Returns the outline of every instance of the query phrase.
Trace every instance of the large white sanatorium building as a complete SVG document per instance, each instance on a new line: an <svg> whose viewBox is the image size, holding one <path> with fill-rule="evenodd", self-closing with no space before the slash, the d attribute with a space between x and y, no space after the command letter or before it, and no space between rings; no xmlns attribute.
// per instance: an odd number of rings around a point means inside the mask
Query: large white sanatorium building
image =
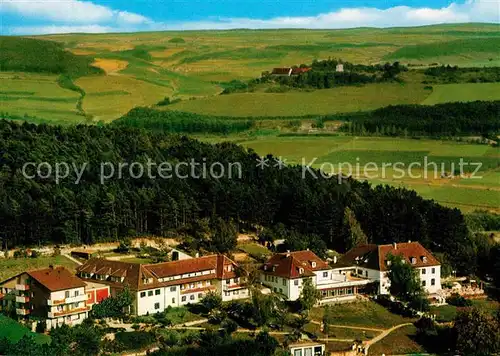
<svg viewBox="0 0 500 356"><path fill-rule="evenodd" d="M127 286L134 296L134 300L131 312L138 315L143 315L161 312L170 306L175 307L197 303L209 292L214 292L220 295L224 301L246 298L250 295L245 282L245 278L237 273L237 264L226 256L219 254L195 258L155 264L140 264L94 258L77 268L77 275L85 281L92 281L108 285L111 289L111 295L115 295Z"/></svg>

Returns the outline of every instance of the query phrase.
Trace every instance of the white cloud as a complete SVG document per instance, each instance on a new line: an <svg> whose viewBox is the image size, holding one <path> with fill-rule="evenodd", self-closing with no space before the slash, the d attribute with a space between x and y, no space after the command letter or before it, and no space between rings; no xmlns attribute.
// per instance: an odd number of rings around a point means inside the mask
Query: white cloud
<svg viewBox="0 0 500 356"><path fill-rule="evenodd" d="M83 25L79 26L63 25L49 25L47 26L25 26L13 27L9 29L9 34L16 35L23 35L52 34L75 33L99 33L120 32L120 29L107 26L95 25Z"/></svg>
<svg viewBox="0 0 500 356"><path fill-rule="evenodd" d="M406 6L398 6L386 9L368 8L345 8L332 12L306 17L279 17L265 20L261 19L239 18L222 19L215 21L188 22L164 25L168 29L223 29L246 28L298 28L325 29L361 27L365 26L374 27L388 27L426 25L445 23L484 22L500 23L500 0L474 0L463 3L453 3L446 7L438 8L414 8Z"/></svg>
<svg viewBox="0 0 500 356"><path fill-rule="evenodd" d="M150 22L147 18L141 15L123 11L114 10L106 6L98 5L88 1L70 0L0 0L0 13L15 14L28 18L48 20L54 22L74 25L75 24L97 24L117 22L123 24L136 24Z"/></svg>
<svg viewBox="0 0 500 356"><path fill-rule="evenodd" d="M161 23L155 22L142 15L125 11L116 10L89 2L73 0L13 0L0 0L0 13L13 13L27 17L42 18L52 21L50 26L18 27L5 29L8 33L25 34L47 31L51 33L78 32L108 32L154 30L187 30L210 29L261 28L301 28L322 29L347 28L367 26L377 27L411 26L444 23L482 22L500 23L500 0L468 0L463 3L451 3L448 7L436 8L418 8L406 6L398 6L386 9L368 8L343 8L332 12L320 14L316 16L280 17L268 19L236 18L219 18L214 20Z"/></svg>

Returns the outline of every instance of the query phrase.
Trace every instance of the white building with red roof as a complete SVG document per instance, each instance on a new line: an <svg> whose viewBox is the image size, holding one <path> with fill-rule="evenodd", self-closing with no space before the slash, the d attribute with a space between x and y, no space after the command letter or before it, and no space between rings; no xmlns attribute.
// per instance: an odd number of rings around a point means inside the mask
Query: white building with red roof
<svg viewBox="0 0 500 356"><path fill-rule="evenodd" d="M383 245L367 244L360 245L347 252L339 261L337 267L350 272L356 276L370 279L378 284L378 292L381 294L388 294L390 285L388 274L390 267L390 260L389 256L400 256L407 263L417 270L423 287L426 292L430 294L437 294L441 289L441 270L440 262L426 249L418 242L409 242L405 243L396 243Z"/></svg>
<svg viewBox="0 0 500 356"><path fill-rule="evenodd" d="M107 260L98 258L91 259L77 269L78 276L88 283L92 281L107 285L111 288L111 294L115 295L127 286L135 297L132 307L132 314L143 315L161 312L170 306L175 307L197 303L209 292L214 292L220 295L223 301L248 298L249 292L245 282L245 276L239 274L236 262L221 254L155 264L141 264Z"/></svg>
<svg viewBox="0 0 500 356"><path fill-rule="evenodd" d="M313 285L320 291L322 298L322 302L330 302L351 300L355 299L359 291L365 288L370 281L366 279L353 277L341 270L336 269L330 266L311 251L307 250L274 254L262 267L260 275L260 280L262 284L270 288L276 293L280 294L290 301L294 301L298 299L301 293L303 284L306 279L310 279Z"/></svg>
<svg viewBox="0 0 500 356"><path fill-rule="evenodd" d="M35 317L45 320L47 329L63 324L74 325L81 323L87 317L92 305L109 296L109 287L102 285L89 285L65 268L52 266L48 268L24 272L10 278L0 283L1 293L12 297L10 306L15 307L16 314L21 317Z"/></svg>

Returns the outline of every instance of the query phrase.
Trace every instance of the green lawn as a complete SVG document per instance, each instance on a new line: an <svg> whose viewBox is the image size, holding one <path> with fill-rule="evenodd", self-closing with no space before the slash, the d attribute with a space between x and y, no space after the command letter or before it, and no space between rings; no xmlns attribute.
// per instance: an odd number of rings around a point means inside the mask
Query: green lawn
<svg viewBox="0 0 500 356"><path fill-rule="evenodd" d="M464 83L462 84L452 84L434 85L432 94L424 100L422 104L431 105L448 102L459 101L465 102L479 100L500 100L500 83Z"/></svg>
<svg viewBox="0 0 500 356"><path fill-rule="evenodd" d="M452 305L442 305L444 306L431 307L431 313L436 315L436 320L439 322L449 322L454 320L456 316L459 309ZM493 315L497 312L500 307L500 303L495 301L487 300L473 300L473 306L490 313Z"/></svg>
<svg viewBox="0 0 500 356"><path fill-rule="evenodd" d="M212 142L227 140L235 141L245 147L254 149L260 156L271 153L277 157L282 157L292 164L312 163L313 167L326 169L327 173L332 171L332 163L334 173L338 172L339 163L351 163L351 173L360 179L367 179L374 184L386 184L405 187L415 190L425 198L432 199L449 206L457 207L466 211L482 208L492 210L498 209L498 201L500 201L499 178L499 169L500 155L498 149L486 145L468 144L449 141L429 140L418 140L399 138L365 137L334 136L326 137L302 136L296 137L284 136L236 137L212 139ZM459 168L460 158L467 162L481 163L481 167L477 175L478 179L469 177L450 179L440 179L442 164L446 172L451 172L453 163L455 168ZM394 164L398 162L405 165L404 177L391 167L382 169L383 163ZM363 174L363 166L369 162L374 162L378 168L378 172L369 172L369 176ZM411 177L408 168L413 161L422 165L411 168ZM426 161L428 165L427 178L422 168ZM343 164L341 168L348 175L348 164ZM474 170L475 166L470 165L463 168L466 173L468 168ZM356 170L356 163L359 163L360 175L358 176ZM432 163L436 163L436 171Z"/></svg>
<svg viewBox="0 0 500 356"><path fill-rule="evenodd" d="M252 256L256 256L265 255L271 254L271 251L265 247L261 245L254 243L246 243L244 244L240 244L236 247L241 250L247 253Z"/></svg>
<svg viewBox="0 0 500 356"><path fill-rule="evenodd" d="M23 336L28 335L32 335L36 343L41 344L50 342L50 337L47 335L35 333L32 332L27 328L16 321L0 313L0 337L6 337L9 341L14 342L18 342Z"/></svg>
<svg viewBox="0 0 500 356"><path fill-rule="evenodd" d="M382 306L372 301L365 302L361 302L341 304L331 306L334 317L334 323L339 325L367 327L372 328L389 328L393 326L411 321L411 320L392 313ZM316 307L311 310L310 315L312 319L319 321L323 319L324 307Z"/></svg>
<svg viewBox="0 0 500 356"><path fill-rule="evenodd" d="M73 272L77 266L75 262L63 256L50 257L42 256L37 258L0 258L0 281L7 279L16 275L24 271L45 268L49 267L50 265L57 266L62 266L67 268Z"/></svg>
<svg viewBox="0 0 500 356"><path fill-rule="evenodd" d="M426 353L425 349L417 343L414 339L416 335L416 328L412 325L402 327L394 331L381 340L372 345L369 349L369 355L380 355L384 354L388 355L417 354Z"/></svg>
<svg viewBox="0 0 500 356"><path fill-rule="evenodd" d="M412 84L403 85L395 83L379 83L362 86L348 86L329 89L318 90L311 92L292 91L284 93L264 93L260 92L250 93L240 93L207 97L202 99L182 101L168 107L166 109L212 115L245 117L250 116L293 116L316 115L346 112L371 110L393 104L416 104L422 102L430 92L423 89L424 85Z"/></svg>
<svg viewBox="0 0 500 356"><path fill-rule="evenodd" d="M173 308L168 308L164 311L166 318L170 320L173 325L181 325L187 322L202 319L202 317L191 312L185 307L177 307ZM133 318L133 323L149 323L153 324L157 322L153 315L149 315L147 316L138 316Z"/></svg>

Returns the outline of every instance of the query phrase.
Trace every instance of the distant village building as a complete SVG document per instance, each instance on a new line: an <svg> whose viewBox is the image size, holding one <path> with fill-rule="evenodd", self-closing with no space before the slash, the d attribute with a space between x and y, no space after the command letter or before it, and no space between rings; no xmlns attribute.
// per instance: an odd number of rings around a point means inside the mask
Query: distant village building
<svg viewBox="0 0 500 356"><path fill-rule="evenodd" d="M63 267L49 267L49 268L21 273L0 283L0 298L3 308L15 308L16 314L20 317L37 317L45 321L47 330L64 324L75 325L80 323L87 318L92 305L101 301L109 296L109 286L96 284L89 285Z"/></svg>
<svg viewBox="0 0 500 356"><path fill-rule="evenodd" d="M284 67L282 68L274 68L272 72L271 73L272 76L293 76L302 74L307 72L311 70L311 68L307 67Z"/></svg>
<svg viewBox="0 0 500 356"><path fill-rule="evenodd" d="M309 72L312 69L308 67L296 67L292 69L292 71L291 75L298 75Z"/></svg>
<svg viewBox="0 0 500 356"><path fill-rule="evenodd" d="M197 303L209 292L215 292L225 301L248 298L249 293L244 276L240 276L237 272L238 264L225 256L220 254L155 264L141 264L101 259L92 259L77 268L77 275L85 281L108 285L111 289L111 295L115 295L126 287L127 285L134 297L132 308L132 314L144 315L163 311L169 307L175 307Z"/></svg>
<svg viewBox="0 0 500 356"><path fill-rule="evenodd" d="M79 250L75 250L71 251L71 256L74 257L83 259L87 260L98 256L98 251L91 250L87 249L81 249Z"/></svg>
<svg viewBox="0 0 500 356"><path fill-rule="evenodd" d="M292 68L286 67L282 68L273 68L273 69L271 73L272 76L291 76L292 72Z"/></svg>
<svg viewBox="0 0 500 356"><path fill-rule="evenodd" d="M390 281L388 277L388 272L390 269L389 255L402 257L404 261L419 271L420 280L425 291L431 295L436 293L441 290L441 277L440 262L426 249L418 242L408 242L406 243L396 243L384 245L367 244L358 246L350 250L339 260L338 265L346 269L351 271L353 275L360 277L367 278L377 283L379 294L389 294Z"/></svg>
<svg viewBox="0 0 500 356"><path fill-rule="evenodd" d="M342 64L337 64L336 67L336 72L344 72L344 65Z"/></svg>

